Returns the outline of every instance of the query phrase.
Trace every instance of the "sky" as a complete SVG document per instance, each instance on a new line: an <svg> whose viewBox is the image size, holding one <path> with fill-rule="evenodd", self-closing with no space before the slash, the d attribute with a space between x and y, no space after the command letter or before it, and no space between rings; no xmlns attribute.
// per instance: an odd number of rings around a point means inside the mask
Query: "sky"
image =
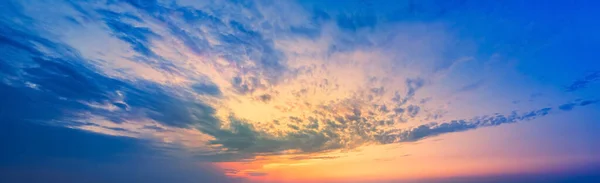
<svg viewBox="0 0 600 183"><path fill-rule="evenodd" d="M545 182L600 182L600 58L597 53L600 43L599 3L595 1L398 0L290 1L202 0L3 0L0 7L0 182L124 183L129 182L162 183L272 183L347 182L356 183Z"/></svg>

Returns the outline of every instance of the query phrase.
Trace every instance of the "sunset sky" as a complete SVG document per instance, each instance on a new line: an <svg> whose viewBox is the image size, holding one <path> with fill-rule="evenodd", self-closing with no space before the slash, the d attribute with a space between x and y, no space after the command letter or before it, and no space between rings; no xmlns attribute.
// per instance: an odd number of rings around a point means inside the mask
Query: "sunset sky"
<svg viewBox="0 0 600 183"><path fill-rule="evenodd" d="M68 183L142 182L147 183L297 183L314 182L357 183L540 182L600 182L600 14L598 1L384 0L270 0L266 1L184 0L1 0L0 5L0 182L13 183L63 182Z"/></svg>

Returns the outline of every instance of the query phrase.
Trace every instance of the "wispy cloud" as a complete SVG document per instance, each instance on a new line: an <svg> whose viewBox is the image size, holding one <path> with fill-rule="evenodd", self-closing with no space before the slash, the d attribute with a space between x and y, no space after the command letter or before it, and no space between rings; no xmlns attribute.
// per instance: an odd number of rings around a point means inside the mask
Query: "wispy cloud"
<svg viewBox="0 0 600 183"><path fill-rule="evenodd" d="M597 72L591 72L585 75L585 77L575 80L574 82L564 88L568 92L572 92L586 88L589 85L595 82L600 81L600 71L595 71Z"/></svg>
<svg viewBox="0 0 600 183"><path fill-rule="evenodd" d="M379 19L373 15L336 14L310 10L291 2L264 3L260 1L243 3L229 2L210 2L206 3L117 1L57 3L57 9L40 9L43 3L28 5L10 1L5 3L16 7L0 22L0 43L4 52L0 53L1 95L7 98L0 105L2 119L22 119L109 135L153 140L158 148L175 147L194 153L198 159L212 161L231 161L247 159L260 155L307 154L342 149L352 149L363 145L410 142L442 134L529 120L547 115L557 110L550 108L486 116L479 113L472 119L447 119L440 116L449 100L441 97L443 93L434 89L446 86L439 73L451 74L459 58L466 58L475 53L451 54L463 49L449 46L457 40L442 23L391 23L379 26ZM598 80L598 73L594 73L568 87L566 91L574 91ZM597 100L585 100L561 105L558 109L568 111L575 107L593 104ZM488 81L480 80L462 87L458 91L476 90ZM60 19L45 19L44 16L64 17ZM431 124L431 119L447 121ZM263 176L259 171L250 176Z"/></svg>

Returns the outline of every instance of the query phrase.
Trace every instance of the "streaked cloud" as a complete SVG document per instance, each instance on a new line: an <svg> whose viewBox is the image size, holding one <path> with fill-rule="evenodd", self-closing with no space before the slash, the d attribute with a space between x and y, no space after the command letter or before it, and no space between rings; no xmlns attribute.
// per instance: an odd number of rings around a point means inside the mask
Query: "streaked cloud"
<svg viewBox="0 0 600 183"><path fill-rule="evenodd" d="M587 74L583 77L577 80L576 80L565 88L567 92L571 92L579 90L585 88L589 85L595 82L600 80L600 71L595 71L597 72L591 72Z"/></svg>
<svg viewBox="0 0 600 183"><path fill-rule="evenodd" d="M482 59L476 45L463 40L450 24L433 18L426 21L393 21L372 11L345 13L326 12L285 1L198 2L186 1L102 1L87 2L69 1L51 2L53 8L46 2L31 3L6 1L0 25L0 76L0 95L8 99L0 103L2 119L26 121L81 130L106 135L148 140L158 149L177 149L201 161L240 162L266 156L291 155L290 160L308 160L333 159L338 156L324 156L318 154L342 150L350 150L369 145L412 142L444 134L525 121L597 103L596 98L576 99L527 104L516 108L517 100L493 93L498 103L483 101L487 93L474 92L504 78L499 71L507 68L497 65L495 54ZM599 80L599 72L586 75L565 88L567 92L579 90ZM260 177L269 175L265 172L230 169L226 173ZM435 17L447 11L421 12L418 7L410 6L407 11L411 14L425 13ZM451 107L474 101L485 108L471 105L458 112ZM484 79L470 78L470 73Z"/></svg>

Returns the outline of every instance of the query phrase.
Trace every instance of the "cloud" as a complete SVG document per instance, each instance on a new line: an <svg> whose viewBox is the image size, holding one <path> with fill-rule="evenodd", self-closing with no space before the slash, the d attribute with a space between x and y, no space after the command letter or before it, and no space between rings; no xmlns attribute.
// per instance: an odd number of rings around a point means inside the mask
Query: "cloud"
<svg viewBox="0 0 600 183"><path fill-rule="evenodd" d="M475 90L479 88L485 84L484 80L481 80L477 81L477 82L466 85L458 89L457 92L462 92L471 91Z"/></svg>
<svg viewBox="0 0 600 183"><path fill-rule="evenodd" d="M560 106L559 107L560 110L569 111L573 109L576 104L572 103L567 103L569 104L564 104Z"/></svg>
<svg viewBox="0 0 600 183"><path fill-rule="evenodd" d="M561 105L558 108L561 110L565 111L569 111L573 109L574 107L579 106L585 106L598 103L600 101L596 99L587 99L585 100L578 100L568 103Z"/></svg>
<svg viewBox="0 0 600 183"><path fill-rule="evenodd" d="M572 92L580 90L587 87L588 86L593 83L600 80L600 71L595 71L597 72L591 72L589 73L584 77L574 81L574 82L569 85L565 87L565 91L570 92Z"/></svg>
<svg viewBox="0 0 600 183"><path fill-rule="evenodd" d="M452 120L452 121L438 123L436 122L432 122L428 124L424 124L413 128L402 130L398 130L394 129L377 135L378 141L385 144L403 142L412 142L431 137L437 136L442 134L458 132L485 127L495 126L508 123L513 123L532 120L541 117L551 114L554 111L548 107L521 113L514 111L509 115L501 114L478 116L471 119ZM578 106L584 106L598 102L598 100L585 100L583 101L566 103L558 106L557 108L563 111L569 111Z"/></svg>
<svg viewBox="0 0 600 183"><path fill-rule="evenodd" d="M268 174L264 172L246 172L246 175L257 177L258 176L265 176Z"/></svg>
<svg viewBox="0 0 600 183"><path fill-rule="evenodd" d="M186 3L179 1L128 1L56 3L56 9L39 8L47 5L40 2L29 5L8 1L10 11L2 11L5 16L0 23L0 45L4 52L0 53L0 95L7 99L0 103L2 118L70 128L107 135L149 140L156 149L182 148L201 161L240 161L260 155L305 154L355 148L366 144L410 142L437 135L527 120L546 115L552 111L547 108L517 114L482 116L471 119L453 120L442 117L448 100L436 89L447 87L438 76L440 70L450 73L460 54L447 55L439 53L458 53L462 48L453 47L456 38L440 23L391 23L383 25L374 12L339 14L307 9L294 3L232 2ZM596 100L585 100L558 106L562 110L592 104ZM598 79L591 75L573 85L579 89ZM459 89L465 91L477 89L484 83L480 81ZM430 123L431 118L447 122Z"/></svg>
<svg viewBox="0 0 600 183"><path fill-rule="evenodd" d="M288 159L297 160L319 160L336 159L340 157L338 156L295 156L291 158Z"/></svg>
<svg viewBox="0 0 600 183"><path fill-rule="evenodd" d="M200 102L187 101L176 94L168 91L153 83L143 82L131 83L108 77L94 70L92 66L88 65L88 60L79 55L74 49L64 44L36 36L34 32L27 32L27 30L19 30L4 26L2 30L8 35L14 35L5 38L2 44L10 54L6 55L1 65L9 70L2 73L4 80L0 85L0 94L10 98L0 103L3 119L10 120L22 120L42 123L48 125L65 126L84 129L93 129L97 132L117 131L119 135L126 132L139 133L136 129L125 129L125 122L153 121L167 127L182 128L189 128L193 125L208 133L218 127L219 122L213 117L214 109ZM109 126L98 124L89 116L100 116L114 125ZM33 83L36 87L29 87ZM7 60L20 60L18 62ZM144 133L152 133L150 130Z"/></svg>
<svg viewBox="0 0 600 183"><path fill-rule="evenodd" d="M143 140L110 136L72 129L38 124L26 121L12 120L3 120L0 129L0 145L4 148L0 153L0 182L7 182L63 182L67 183L86 182L115 182L119 183L132 182L152 182L156 183L171 182L239 182L236 180L227 178L215 167L205 164L194 164L195 160L174 155L167 151L159 150L151 146L150 142Z"/></svg>

